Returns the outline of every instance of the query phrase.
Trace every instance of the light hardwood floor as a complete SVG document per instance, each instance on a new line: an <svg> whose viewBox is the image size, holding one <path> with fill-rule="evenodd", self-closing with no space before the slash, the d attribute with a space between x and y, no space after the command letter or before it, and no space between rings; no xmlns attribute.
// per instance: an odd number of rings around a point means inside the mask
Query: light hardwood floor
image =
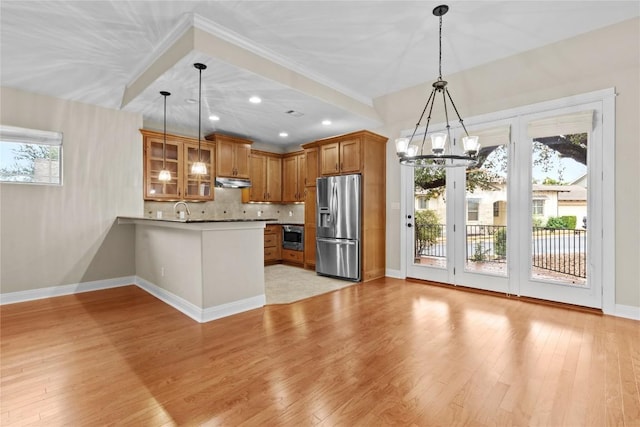
<svg viewBox="0 0 640 427"><path fill-rule="evenodd" d="M288 305L269 306L204 324L197 323L134 286L1 306L0 424L4 426L32 424L52 426L139 425L157 426L190 425L374 426L383 425L526 425L569 426L640 425L640 322L387 278L353 286Z"/></svg>

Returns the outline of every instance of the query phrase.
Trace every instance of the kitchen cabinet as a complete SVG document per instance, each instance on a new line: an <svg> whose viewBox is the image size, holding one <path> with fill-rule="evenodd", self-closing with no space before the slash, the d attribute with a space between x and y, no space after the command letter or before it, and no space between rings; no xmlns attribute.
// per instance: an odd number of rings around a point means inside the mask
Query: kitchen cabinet
<svg viewBox="0 0 640 427"><path fill-rule="evenodd" d="M305 187L316 187L316 180L318 177L318 147L312 147L304 149L305 157Z"/></svg>
<svg viewBox="0 0 640 427"><path fill-rule="evenodd" d="M144 129L140 131L143 136L143 160L144 200L167 201L185 200L190 201L209 201L214 199L213 191L214 163L215 154L213 145L207 142L201 143L201 154L202 160L207 166L208 174L201 176L190 175L191 164L198 159L198 146L197 139L168 134L166 138L165 163L166 167L171 173L171 180L166 182L160 181L158 175L163 166L163 147L164 133Z"/></svg>
<svg viewBox="0 0 640 427"><path fill-rule="evenodd" d="M316 196L317 192L316 187L307 187L305 197L304 225L305 229L304 240L304 268L308 269L315 270L316 258Z"/></svg>
<svg viewBox="0 0 640 427"><path fill-rule="evenodd" d="M287 249L282 249L282 259L283 263L292 264L299 266L302 266L304 262L303 255L303 251L299 251Z"/></svg>
<svg viewBox="0 0 640 427"><path fill-rule="evenodd" d="M185 142L183 145L184 152L183 187L184 200L201 201L213 200L214 172L213 166L214 164L214 148L208 144L200 144L200 150L198 150L198 142L190 143ZM207 174L203 175L195 175L191 174L191 168L192 164L199 161L205 163L207 170Z"/></svg>
<svg viewBox="0 0 640 427"><path fill-rule="evenodd" d="M304 202L306 171L305 154L303 151L284 155L282 160L283 178L283 188L282 201L286 203L291 203Z"/></svg>
<svg viewBox="0 0 640 427"><path fill-rule="evenodd" d="M320 175L336 175L356 173L361 174L361 228L362 232L361 245L361 279L366 281L385 276L386 197L386 148L387 138L368 131L364 130L316 141L303 145L304 150L318 148ZM309 190L313 187L307 187L308 196L305 202L305 238L310 238L311 229L315 230L315 194L311 195ZM311 254L305 253L305 265L312 263ZM305 249L311 250L310 246L305 245ZM314 204L311 210L312 199Z"/></svg>
<svg viewBox="0 0 640 427"><path fill-rule="evenodd" d="M280 155L256 150L252 150L250 156L250 179L253 186L242 190L242 202L274 202L278 203L282 201L282 161Z"/></svg>
<svg viewBox="0 0 640 427"><path fill-rule="evenodd" d="M221 177L250 179L250 157L252 141L237 137L215 133L206 136L205 139L215 142L216 152L216 176Z"/></svg>
<svg viewBox="0 0 640 427"><path fill-rule="evenodd" d="M264 232L264 261L265 265L279 262L282 258L282 250L281 246L282 234L282 230L281 225L275 224L266 224Z"/></svg>
<svg viewBox="0 0 640 427"><path fill-rule="evenodd" d="M361 171L361 143L360 138L348 138L323 144L319 146L320 154L320 169L322 175L333 175L340 174L357 173Z"/></svg>

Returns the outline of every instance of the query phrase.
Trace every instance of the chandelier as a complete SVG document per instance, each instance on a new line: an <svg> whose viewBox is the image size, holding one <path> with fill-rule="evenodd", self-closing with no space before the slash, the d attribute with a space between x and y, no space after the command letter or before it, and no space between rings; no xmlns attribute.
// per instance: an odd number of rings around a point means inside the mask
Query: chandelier
<svg viewBox="0 0 640 427"><path fill-rule="evenodd" d="M433 15L439 17L439 77L432 85L433 88L429 96L411 137L402 137L395 140L397 154L400 164L415 167L467 167L474 166L477 162L477 157L480 147L477 136L470 136L447 88L447 81L442 80L442 17L450 8L446 5L441 5L433 8ZM446 125L446 132L431 133L431 153L424 153L424 147L435 101L441 94L443 102ZM464 154L454 154L452 147L447 148L447 139L451 140L448 108L447 107L447 99L448 99L466 135L462 138ZM414 144L413 140L420 125L427 111L426 127L420 145Z"/></svg>

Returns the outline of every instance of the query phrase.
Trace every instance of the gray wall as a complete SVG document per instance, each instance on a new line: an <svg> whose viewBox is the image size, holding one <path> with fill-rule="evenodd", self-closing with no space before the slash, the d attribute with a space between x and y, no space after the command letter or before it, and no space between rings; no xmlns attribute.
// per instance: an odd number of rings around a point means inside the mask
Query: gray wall
<svg viewBox="0 0 640 427"><path fill-rule="evenodd" d="M616 141L605 141L605 146L615 150L615 166L616 250L616 303L628 306L640 307L640 261L639 257L640 227L637 222L640 217L640 175L637 168L640 163L640 119L640 19L636 18L570 39L490 63L456 74L445 76L459 111L464 118L614 87L618 95L616 99ZM387 126L378 132L389 137L387 148L387 269L400 270L400 171L393 143L401 130L412 129L426 101L431 81L424 84L376 99L375 105ZM443 118L434 116L432 123L439 123Z"/></svg>
<svg viewBox="0 0 640 427"><path fill-rule="evenodd" d="M0 102L0 123L13 126L63 132L63 186L0 184L0 292L7 293L135 275L134 236L131 226L114 226L116 215L141 215L143 207L142 194L142 142L138 129L142 127L142 117L138 115L19 91L2 87Z"/></svg>

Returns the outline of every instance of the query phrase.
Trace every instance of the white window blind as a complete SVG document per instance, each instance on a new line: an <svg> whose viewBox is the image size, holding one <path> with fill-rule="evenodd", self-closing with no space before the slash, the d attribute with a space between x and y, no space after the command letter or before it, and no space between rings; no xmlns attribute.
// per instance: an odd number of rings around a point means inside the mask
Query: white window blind
<svg viewBox="0 0 640 427"><path fill-rule="evenodd" d="M527 131L530 138L539 138L560 135L566 135L584 133L589 133L593 127L593 122L594 110L586 110L580 112L537 120L529 122Z"/></svg>

